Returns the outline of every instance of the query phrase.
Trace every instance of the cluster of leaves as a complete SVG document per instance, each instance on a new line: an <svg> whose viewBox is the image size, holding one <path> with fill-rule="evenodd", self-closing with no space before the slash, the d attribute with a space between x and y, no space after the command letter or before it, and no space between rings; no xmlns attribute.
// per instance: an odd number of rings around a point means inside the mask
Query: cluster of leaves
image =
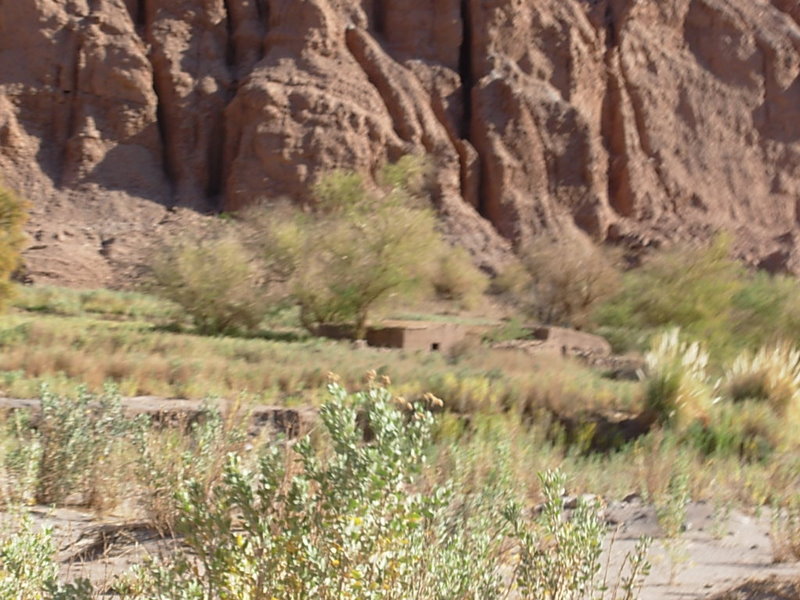
<svg viewBox="0 0 800 600"><path fill-rule="evenodd" d="M53 538L52 528L36 526L29 516L19 514L15 530L6 529L0 533L0 598L20 600L87 600L92 597L92 587L88 581L80 580L70 584L59 583L59 566L55 559L56 549Z"/></svg>

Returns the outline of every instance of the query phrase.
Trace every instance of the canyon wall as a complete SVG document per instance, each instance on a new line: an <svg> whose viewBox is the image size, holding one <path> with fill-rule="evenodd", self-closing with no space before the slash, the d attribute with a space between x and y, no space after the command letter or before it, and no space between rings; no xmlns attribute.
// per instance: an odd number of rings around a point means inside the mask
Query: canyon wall
<svg viewBox="0 0 800 600"><path fill-rule="evenodd" d="M307 202L309 187L321 174L336 168L352 168L374 175L384 163L408 153L427 154L435 165L434 200L448 235L465 246L486 269L497 268L511 248L540 235L584 235L634 248L708 236L721 229L734 232L739 255L774 270L798 270L800 261L800 57L800 0L70 0L0 0L0 175L34 202L32 237L51 252L28 252L31 265L47 255L50 273L84 261L90 278L108 276L91 258L113 265L113 243L135 247L139 236L159 230L165 207L234 210L253 202L288 197Z"/></svg>

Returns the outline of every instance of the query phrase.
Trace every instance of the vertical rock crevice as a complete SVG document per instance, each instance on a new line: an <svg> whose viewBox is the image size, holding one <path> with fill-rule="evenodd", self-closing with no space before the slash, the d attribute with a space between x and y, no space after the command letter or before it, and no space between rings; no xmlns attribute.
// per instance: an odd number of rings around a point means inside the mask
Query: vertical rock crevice
<svg viewBox="0 0 800 600"><path fill-rule="evenodd" d="M238 60L235 36L235 24L231 4L231 0L223 0L223 6L225 14L225 24L227 40L226 49L226 55L225 59L234 80L236 82Z"/></svg>
<svg viewBox="0 0 800 600"><path fill-rule="evenodd" d="M377 35L382 36L386 33L386 13L385 0L373 0L372 5L372 21L371 25L373 30Z"/></svg>
<svg viewBox="0 0 800 600"><path fill-rule="evenodd" d="M462 35L458 67L462 90L462 100L463 108L461 128L459 133L461 140L456 146L458 150L461 163L461 181L462 195L465 201L476 209L480 216L488 220L485 199L483 171L484 167L482 156L471 141L474 115L473 98L473 90L475 85L474 34L474 25L471 4L471 0L461 0L460 11L462 30Z"/></svg>
<svg viewBox="0 0 800 600"><path fill-rule="evenodd" d="M164 176L171 189L171 195L174 199L177 170L173 161L172 144L173 140L168 122L166 103L169 90L168 75L163 67L162 62L154 56L154 31L153 33L155 8L151 3L155 0L139 0L137 15L140 15L142 36L143 40L148 46L147 58L151 65L153 90L156 98L156 124L159 135L162 152L162 158L161 162Z"/></svg>

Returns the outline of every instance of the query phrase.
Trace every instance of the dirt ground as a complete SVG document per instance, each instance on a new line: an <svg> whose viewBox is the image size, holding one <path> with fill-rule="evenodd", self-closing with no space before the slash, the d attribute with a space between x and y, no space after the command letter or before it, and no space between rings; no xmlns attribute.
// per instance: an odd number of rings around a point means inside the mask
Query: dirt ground
<svg viewBox="0 0 800 600"><path fill-rule="evenodd" d="M678 541L675 550L669 552L662 536L654 508L634 497L625 502L614 503L607 509L607 518L612 528L618 528L612 547L612 569L626 553L632 550L639 536L648 535L655 539L651 552L652 571L647 579L641 596L641 600L660 600L704 598L733 588L748 580L763 580L774 578L784 581L800 577L800 563L774 563L773 558L773 543L770 535L771 521L769 511L763 509L757 517L734 509L726 513L708 503L692 503L687 510L686 531ZM724 596L725 600L750 600L772 598L768 595L759 595L755 587L750 592L744 591L744 595ZM671 556L676 556L674 565Z"/></svg>

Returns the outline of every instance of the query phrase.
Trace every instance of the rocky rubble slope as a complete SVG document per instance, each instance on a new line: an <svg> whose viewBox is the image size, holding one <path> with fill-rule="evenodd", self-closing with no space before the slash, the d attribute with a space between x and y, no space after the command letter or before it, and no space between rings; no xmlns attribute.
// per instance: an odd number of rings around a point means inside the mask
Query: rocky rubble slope
<svg viewBox="0 0 800 600"><path fill-rule="evenodd" d="M90 279L108 277L118 249L133 248L165 222L163 206L236 209L254 201L289 196L302 202L319 173L343 166L373 174L383 162L410 152L430 154L438 165L434 198L448 230L488 268L501 262L508 247L545 232L566 236L577 231L634 247L708 235L721 227L735 232L741 256L772 269L797 269L800 261L800 55L800 0L184 0L0 0L0 174L35 201L29 264L45 277L76 266Z"/></svg>

